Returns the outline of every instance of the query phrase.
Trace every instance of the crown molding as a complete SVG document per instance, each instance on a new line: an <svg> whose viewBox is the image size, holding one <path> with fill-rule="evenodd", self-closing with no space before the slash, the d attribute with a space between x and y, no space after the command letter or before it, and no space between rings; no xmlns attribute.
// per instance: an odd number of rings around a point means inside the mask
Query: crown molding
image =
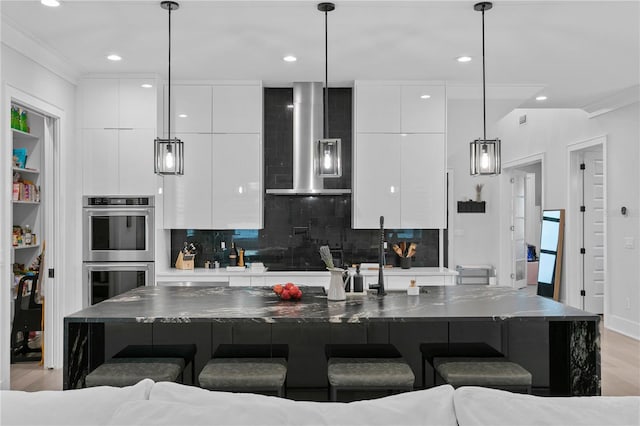
<svg viewBox="0 0 640 426"><path fill-rule="evenodd" d="M640 85L635 85L626 88L588 104L581 108L588 113L589 118L593 118L638 102L640 102Z"/></svg>
<svg viewBox="0 0 640 426"><path fill-rule="evenodd" d="M71 65L71 60L55 54L55 50L42 41L16 28L17 27L4 16L1 23L2 32L1 39L2 44L12 49L35 62L73 85L77 85L78 79L81 74L78 69Z"/></svg>

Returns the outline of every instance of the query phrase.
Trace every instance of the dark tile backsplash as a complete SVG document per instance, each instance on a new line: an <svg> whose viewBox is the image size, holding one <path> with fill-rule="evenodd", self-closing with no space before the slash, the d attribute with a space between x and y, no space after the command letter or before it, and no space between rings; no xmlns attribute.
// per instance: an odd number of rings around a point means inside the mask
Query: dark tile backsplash
<svg viewBox="0 0 640 426"><path fill-rule="evenodd" d="M321 245L330 245L337 263L348 264L366 262L378 262L379 230L351 230L351 195L321 196L298 196L264 195L264 230L171 230L171 263L174 267L176 258L185 241L194 242L198 249L195 261L196 267L203 267L205 260L217 260L225 267L228 263L229 248L232 241L239 247L245 249L246 262L261 261L271 270L324 270L318 250ZM293 111L286 106L294 101L292 88L266 88L264 92L264 149L265 173L264 188L292 188L292 177ZM352 138L352 88L331 88L329 96L329 136L342 138L343 177L335 179L325 179L325 188L351 188ZM386 263L399 266L399 259L391 249L391 244L403 241L418 243L416 255L413 259L412 266L438 266L438 230L385 230L385 240L390 243L386 253ZM223 241L228 245L226 251L220 248Z"/></svg>
<svg viewBox="0 0 640 426"><path fill-rule="evenodd" d="M261 261L272 270L323 270L324 266L318 253L320 245L329 245L334 252L334 258L344 264L378 261L379 230L351 230L351 195L329 196L295 196L265 195L264 230L172 230L172 266L184 241L195 242L199 253L196 257L196 267L203 266L205 260L218 260L223 267L228 264L229 248L232 242L245 250L246 262ZM416 242L418 246L416 255L413 259L412 266L438 266L438 230L385 230L385 239L390 243L386 255L387 263L399 266L399 258L390 250L390 245L401 241ZM227 251L220 248L223 240L227 246Z"/></svg>

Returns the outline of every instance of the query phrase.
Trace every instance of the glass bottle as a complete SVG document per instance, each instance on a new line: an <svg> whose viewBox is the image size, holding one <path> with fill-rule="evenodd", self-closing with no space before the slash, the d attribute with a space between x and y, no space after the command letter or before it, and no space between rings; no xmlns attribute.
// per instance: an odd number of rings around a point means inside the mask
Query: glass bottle
<svg viewBox="0 0 640 426"><path fill-rule="evenodd" d="M19 130L25 132L29 133L28 122L27 114L26 110L22 109L20 111L19 126Z"/></svg>
<svg viewBox="0 0 640 426"><path fill-rule="evenodd" d="M234 242L232 242L231 249L229 255L229 266L237 266L238 254L236 247Z"/></svg>
<svg viewBox="0 0 640 426"><path fill-rule="evenodd" d="M26 225L25 228L23 239L23 244L26 245L31 245L32 243L32 238L31 229L29 225Z"/></svg>

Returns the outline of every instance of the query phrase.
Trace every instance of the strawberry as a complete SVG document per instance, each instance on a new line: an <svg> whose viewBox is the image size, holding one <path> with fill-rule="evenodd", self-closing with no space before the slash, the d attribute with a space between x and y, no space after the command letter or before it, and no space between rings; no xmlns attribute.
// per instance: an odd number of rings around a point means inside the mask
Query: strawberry
<svg viewBox="0 0 640 426"><path fill-rule="evenodd" d="M290 290L294 285L293 283L289 282L285 284L285 289Z"/></svg>
<svg viewBox="0 0 640 426"><path fill-rule="evenodd" d="M276 294L280 295L281 294L283 290L283 286L281 284L277 284L273 286L273 290Z"/></svg>
<svg viewBox="0 0 640 426"><path fill-rule="evenodd" d="M280 295L280 298L283 300L288 300L292 297L291 296L290 292L286 289L285 290L284 289Z"/></svg>

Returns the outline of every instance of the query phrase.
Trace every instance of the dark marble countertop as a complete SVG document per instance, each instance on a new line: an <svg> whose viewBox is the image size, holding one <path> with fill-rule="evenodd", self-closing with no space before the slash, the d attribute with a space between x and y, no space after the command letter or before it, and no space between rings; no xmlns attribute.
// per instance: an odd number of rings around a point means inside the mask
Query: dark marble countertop
<svg viewBox="0 0 640 426"><path fill-rule="evenodd" d="M582 311L545 298L510 288L478 285L462 285L423 288L418 296L410 296L403 292L389 292L384 298L372 294L348 295L346 301L328 301L321 288L308 287L303 289L304 295L301 301L282 301L267 287L140 287L65 317L66 322L159 322L166 323L195 322L311 322L352 323L378 321L430 321L455 320L502 320L514 318L532 320L585 320L596 321L600 319L597 315Z"/></svg>

